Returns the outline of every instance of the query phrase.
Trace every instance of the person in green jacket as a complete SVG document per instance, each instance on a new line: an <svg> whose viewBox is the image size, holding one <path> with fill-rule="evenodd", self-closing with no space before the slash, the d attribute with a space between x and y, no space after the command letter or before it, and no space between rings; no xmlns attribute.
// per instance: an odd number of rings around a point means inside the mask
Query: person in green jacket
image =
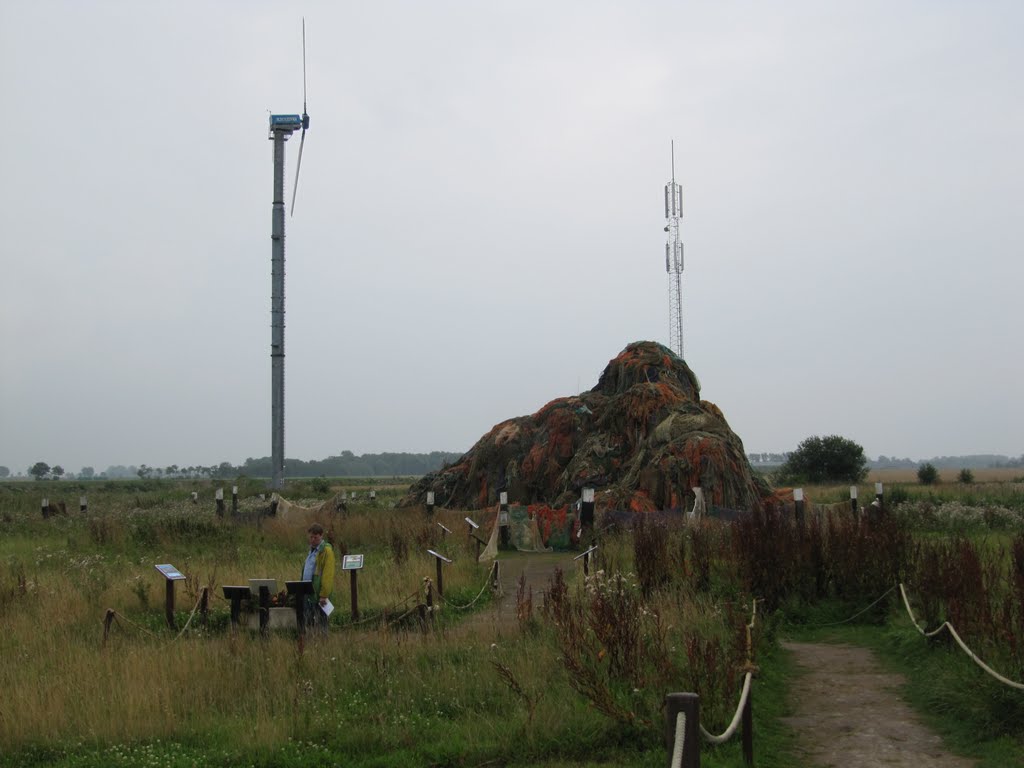
<svg viewBox="0 0 1024 768"><path fill-rule="evenodd" d="M324 528L318 523L313 523L308 529L309 551L303 566L302 579L313 583L313 593L307 597L307 622L319 631L326 632L328 627L328 616L323 610L333 592L335 576L335 559L333 549L330 543L324 540Z"/></svg>

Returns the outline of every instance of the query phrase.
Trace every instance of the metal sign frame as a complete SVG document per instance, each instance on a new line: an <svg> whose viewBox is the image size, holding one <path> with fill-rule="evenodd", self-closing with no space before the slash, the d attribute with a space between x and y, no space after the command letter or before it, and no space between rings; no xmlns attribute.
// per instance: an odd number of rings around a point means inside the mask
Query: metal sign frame
<svg viewBox="0 0 1024 768"><path fill-rule="evenodd" d="M180 572L177 568L170 564L158 564L153 567L159 572L169 581L183 580L187 577Z"/></svg>
<svg viewBox="0 0 1024 768"><path fill-rule="evenodd" d="M572 559L575 561L578 560L594 552L599 546L595 544L585 551Z"/></svg>
<svg viewBox="0 0 1024 768"><path fill-rule="evenodd" d="M342 565L342 571L352 571L362 569L364 566L364 554L348 554L343 556Z"/></svg>
<svg viewBox="0 0 1024 768"><path fill-rule="evenodd" d="M453 562L452 560L431 549L428 549L427 552L436 558L449 564Z"/></svg>

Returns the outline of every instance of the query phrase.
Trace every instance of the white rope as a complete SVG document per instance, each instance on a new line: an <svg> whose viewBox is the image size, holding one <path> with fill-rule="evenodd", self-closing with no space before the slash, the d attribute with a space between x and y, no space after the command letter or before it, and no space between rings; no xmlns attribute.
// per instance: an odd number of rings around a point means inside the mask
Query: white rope
<svg viewBox="0 0 1024 768"><path fill-rule="evenodd" d="M671 763L671 768L681 768L684 749L686 722L687 719L684 711L677 712L672 758Z"/></svg>
<svg viewBox="0 0 1024 768"><path fill-rule="evenodd" d="M454 608L462 610L470 608L478 601L490 584L490 573L489 571L487 579L477 596L469 603L465 605L460 605L452 602L447 599L441 594L439 592L439 598L444 602Z"/></svg>
<svg viewBox="0 0 1024 768"><path fill-rule="evenodd" d="M200 595L188 619L176 637L171 642L178 640L188 628L192 620L202 601L203 597L201 592Z"/></svg>
<svg viewBox="0 0 1024 768"><path fill-rule="evenodd" d="M946 625L945 622L932 632L928 632L922 627L917 622L910 607L908 599L905 590L904 586L901 582L899 586L903 601L911 621L920 634L926 637L932 637L936 635L944 629Z"/></svg>
<svg viewBox="0 0 1024 768"><path fill-rule="evenodd" d="M899 584L903 601L911 621L917 630L925 637L933 637L944 629L948 629L954 639L964 652L981 668L994 678L1006 685L1019 690L1024 690L1024 684L1010 680L992 669L979 658L964 642L956 631L952 624L946 621L932 632L926 632L917 622L910 607L909 602L903 584Z"/></svg>
<svg viewBox="0 0 1024 768"><path fill-rule="evenodd" d="M748 672L745 675L743 687L739 705L730 724L724 733L719 736L715 736L707 731L701 723L700 727L700 732L705 739L713 744L721 744L729 740L734 734L740 723L743 711L750 692L752 673Z"/></svg>
<svg viewBox="0 0 1024 768"><path fill-rule="evenodd" d="M850 617L842 621L820 624L808 624L803 626L810 628L821 628L841 625L852 621L867 612L879 603L897 588L893 586L880 597L864 609Z"/></svg>

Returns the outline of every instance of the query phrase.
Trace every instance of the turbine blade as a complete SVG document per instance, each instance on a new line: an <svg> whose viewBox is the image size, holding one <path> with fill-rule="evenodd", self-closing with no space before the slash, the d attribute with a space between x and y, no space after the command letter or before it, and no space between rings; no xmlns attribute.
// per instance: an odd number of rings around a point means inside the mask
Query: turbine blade
<svg viewBox="0 0 1024 768"><path fill-rule="evenodd" d="M294 210L300 169L301 167L302 152L304 144L305 130L303 130L301 135L299 152L298 155L295 181L293 188L293 198L291 206L291 216L294 216Z"/></svg>

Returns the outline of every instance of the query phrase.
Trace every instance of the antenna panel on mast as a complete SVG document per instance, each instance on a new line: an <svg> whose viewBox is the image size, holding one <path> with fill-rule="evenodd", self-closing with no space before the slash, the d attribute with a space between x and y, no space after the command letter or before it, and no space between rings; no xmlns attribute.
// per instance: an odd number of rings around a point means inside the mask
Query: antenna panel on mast
<svg viewBox="0 0 1024 768"><path fill-rule="evenodd" d="M665 216L667 223L664 230L668 233L666 244L666 270L668 274L669 290L670 328L670 347L679 357L683 359L683 330L682 297L683 245L680 238L680 221L683 215L683 203L682 186L675 182L674 161L674 140L672 146L672 178L664 187Z"/></svg>

